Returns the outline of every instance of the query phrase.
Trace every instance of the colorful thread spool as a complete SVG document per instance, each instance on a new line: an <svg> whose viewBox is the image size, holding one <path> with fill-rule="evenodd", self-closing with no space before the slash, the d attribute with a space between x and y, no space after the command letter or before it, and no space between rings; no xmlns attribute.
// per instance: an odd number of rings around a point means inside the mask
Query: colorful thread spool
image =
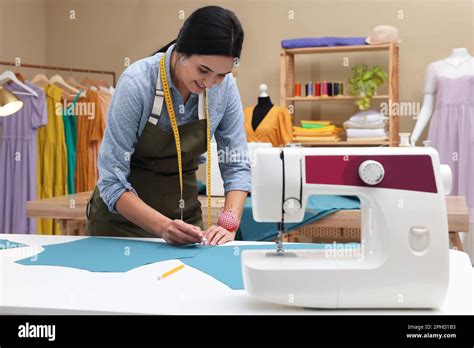
<svg viewBox="0 0 474 348"><path fill-rule="evenodd" d="M313 94L313 86L312 82L310 82L306 84L306 96L312 96Z"/></svg>
<svg viewBox="0 0 474 348"><path fill-rule="evenodd" d="M340 81L338 82L339 86L339 95L343 95L343 82Z"/></svg>
<svg viewBox="0 0 474 348"><path fill-rule="evenodd" d="M332 82L328 82L327 85L327 92L328 96L333 96L333 84Z"/></svg>
<svg viewBox="0 0 474 348"><path fill-rule="evenodd" d="M320 82L316 82L315 85L315 96L321 96L321 84Z"/></svg>
<svg viewBox="0 0 474 348"><path fill-rule="evenodd" d="M296 83L295 86L295 92L294 96L296 97L297 96L301 96L301 85L300 83Z"/></svg>
<svg viewBox="0 0 474 348"><path fill-rule="evenodd" d="M324 96L328 96L328 85L327 81L323 81L322 84L322 88L321 95Z"/></svg>
<svg viewBox="0 0 474 348"><path fill-rule="evenodd" d="M338 96L339 94L339 82L335 82L333 85L333 94L334 96Z"/></svg>

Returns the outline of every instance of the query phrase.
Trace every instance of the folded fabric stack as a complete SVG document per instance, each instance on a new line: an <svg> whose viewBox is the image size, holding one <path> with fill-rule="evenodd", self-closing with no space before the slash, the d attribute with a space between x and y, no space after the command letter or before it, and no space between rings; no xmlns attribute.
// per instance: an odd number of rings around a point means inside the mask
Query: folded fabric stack
<svg viewBox="0 0 474 348"><path fill-rule="evenodd" d="M383 141L388 140L388 117L385 117L382 113L372 110L358 112L342 125L346 131L348 141Z"/></svg>
<svg viewBox="0 0 474 348"><path fill-rule="evenodd" d="M342 129L333 125L332 125L330 121L301 121L301 127L293 127L293 141L298 142L326 142L331 141L335 142L340 141L340 134Z"/></svg>

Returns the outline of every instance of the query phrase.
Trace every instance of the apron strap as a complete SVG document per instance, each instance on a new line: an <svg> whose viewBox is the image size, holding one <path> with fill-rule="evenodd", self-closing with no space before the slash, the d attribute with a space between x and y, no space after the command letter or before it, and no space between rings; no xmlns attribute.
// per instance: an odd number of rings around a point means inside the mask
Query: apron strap
<svg viewBox="0 0 474 348"><path fill-rule="evenodd" d="M164 100L164 92L163 92L161 80L159 70L159 64L158 67L158 74L155 93L154 102L151 115L154 116L152 120L156 120L156 121L150 121L150 122L155 124L156 126L157 121L161 114Z"/></svg>
<svg viewBox="0 0 474 348"><path fill-rule="evenodd" d="M206 112L205 107L206 109L204 92L203 92L199 94L198 103L198 114L199 120L206 119Z"/></svg>

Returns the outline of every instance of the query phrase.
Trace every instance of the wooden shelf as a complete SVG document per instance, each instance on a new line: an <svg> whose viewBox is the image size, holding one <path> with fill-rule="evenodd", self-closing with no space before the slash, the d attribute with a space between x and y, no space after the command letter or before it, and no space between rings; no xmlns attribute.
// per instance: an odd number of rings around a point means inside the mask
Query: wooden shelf
<svg viewBox="0 0 474 348"><path fill-rule="evenodd" d="M390 44L384 44L382 45L371 45L349 46L335 46L317 47L303 48L285 49L286 53L294 55L297 54L307 54L328 53L335 53L339 52L343 53L348 52L362 52L381 51L385 51L390 49Z"/></svg>
<svg viewBox="0 0 474 348"><path fill-rule="evenodd" d="M380 146L384 145L387 146L391 145L389 141L374 141L372 142L368 141L362 142L364 141L340 141L336 142L332 141L322 142L324 141L312 142L302 142L294 141L295 143L299 143L303 147L324 146Z"/></svg>
<svg viewBox="0 0 474 348"><path fill-rule="evenodd" d="M308 97L304 96L292 97L287 97L286 100L289 101L345 101L350 100L352 101L357 99L357 97L346 95L341 95L337 96L314 96ZM389 95L377 95L372 97L372 99L389 99Z"/></svg>
<svg viewBox="0 0 474 348"><path fill-rule="evenodd" d="M375 100L387 100L394 104L399 103L399 44L393 42L388 44L378 45L346 46L317 47L289 49L281 48L280 57L280 105L291 109L291 113L295 115L295 103L302 101L310 102L315 101L325 102L344 101L353 101L357 98L349 95L335 96L326 96L294 97L294 91L296 64L295 54L343 53L358 52L369 54L378 51L384 51L388 53L388 94L384 95L377 95L372 98ZM379 146L384 145L395 146L399 146L399 116L397 110L390 108L388 115L389 119L389 141L379 142L370 142L366 143L349 141L333 142L323 142L307 143L303 146Z"/></svg>

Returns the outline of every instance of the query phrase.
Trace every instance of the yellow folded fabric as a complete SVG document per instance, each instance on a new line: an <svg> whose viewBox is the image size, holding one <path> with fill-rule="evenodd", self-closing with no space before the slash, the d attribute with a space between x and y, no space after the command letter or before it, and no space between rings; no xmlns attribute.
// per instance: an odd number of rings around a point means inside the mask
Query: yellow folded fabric
<svg viewBox="0 0 474 348"><path fill-rule="evenodd" d="M310 129L299 127L293 127L293 131L300 132L307 134L315 134L324 133L329 131L333 131L337 128L336 127L335 125L330 125L322 128L318 128Z"/></svg>
<svg viewBox="0 0 474 348"><path fill-rule="evenodd" d="M333 125L327 127L316 129L306 129L299 127L293 127L293 135L304 136L322 136L327 135L338 134L342 132L342 129Z"/></svg>
<svg viewBox="0 0 474 348"><path fill-rule="evenodd" d="M333 135L329 136L294 136L294 141L301 142L337 142L341 140L339 136L337 135Z"/></svg>
<svg viewBox="0 0 474 348"><path fill-rule="evenodd" d="M305 123L310 124L317 124L330 125L331 123L331 121L317 121L307 120L303 120L302 119L301 124Z"/></svg>
<svg viewBox="0 0 474 348"><path fill-rule="evenodd" d="M293 135L298 136L330 136L336 133L338 133L337 132L330 130L331 131L313 133L296 131L293 132Z"/></svg>

